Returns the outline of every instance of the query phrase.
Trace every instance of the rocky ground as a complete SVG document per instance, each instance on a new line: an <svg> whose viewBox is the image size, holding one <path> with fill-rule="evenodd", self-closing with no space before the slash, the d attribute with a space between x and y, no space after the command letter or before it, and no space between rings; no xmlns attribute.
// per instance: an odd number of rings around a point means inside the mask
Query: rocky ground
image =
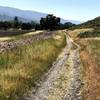
<svg viewBox="0 0 100 100"><path fill-rule="evenodd" d="M61 53L58 58L56 62L55 61L52 67L46 75L47 75L47 76L44 81L42 81L39 88L34 92L34 89L29 93L27 97L24 98L24 100L82 100L81 96L82 82L81 77L81 73L80 75L81 71L80 66L81 66L80 62L79 51L79 46L74 43L71 38L67 35L66 38L67 36L67 44L66 46ZM74 45L76 45L76 48L73 48Z"/></svg>

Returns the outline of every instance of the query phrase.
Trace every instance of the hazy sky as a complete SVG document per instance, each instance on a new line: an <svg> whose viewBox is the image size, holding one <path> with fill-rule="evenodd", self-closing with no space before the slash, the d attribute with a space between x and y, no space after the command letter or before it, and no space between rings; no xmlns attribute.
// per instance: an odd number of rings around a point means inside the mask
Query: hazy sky
<svg viewBox="0 0 100 100"><path fill-rule="evenodd" d="M84 21L94 18L100 15L100 0L0 0L0 6L6 6L13 7L25 10L31 10L47 13L52 13L56 15L57 16L59 16L66 19L70 19Z"/></svg>

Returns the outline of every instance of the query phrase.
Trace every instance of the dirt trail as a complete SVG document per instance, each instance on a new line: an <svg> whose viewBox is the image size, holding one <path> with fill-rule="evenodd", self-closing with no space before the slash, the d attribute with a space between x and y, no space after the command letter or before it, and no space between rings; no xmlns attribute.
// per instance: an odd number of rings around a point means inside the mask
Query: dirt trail
<svg viewBox="0 0 100 100"><path fill-rule="evenodd" d="M61 53L58 58L54 63L52 67L47 74L47 76L45 80L36 91L36 93L32 93L28 95L30 96L24 99L25 100L82 100L81 96L80 92L81 94L82 83L80 75L81 71L80 66L79 47L78 45L74 43L72 39L71 39L69 35L66 35L66 40L67 44L66 46ZM77 47L74 49L72 49L74 45L75 46Z"/></svg>

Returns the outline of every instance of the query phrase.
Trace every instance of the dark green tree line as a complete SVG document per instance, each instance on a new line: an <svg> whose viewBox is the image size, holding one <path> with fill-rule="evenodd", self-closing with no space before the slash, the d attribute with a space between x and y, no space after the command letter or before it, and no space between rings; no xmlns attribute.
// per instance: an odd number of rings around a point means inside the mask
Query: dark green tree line
<svg viewBox="0 0 100 100"><path fill-rule="evenodd" d="M31 30L31 29L40 30L53 30L64 29L68 29L73 26L74 26L76 25L69 22L64 23L66 24L61 24L60 21L61 19L60 18L55 16L51 14L47 15L45 18L41 18L40 20L40 23L36 24L34 21L28 22L21 22L17 16L15 16L14 20L8 21L1 21L0 24L0 29L4 30L11 29L11 28L14 29Z"/></svg>

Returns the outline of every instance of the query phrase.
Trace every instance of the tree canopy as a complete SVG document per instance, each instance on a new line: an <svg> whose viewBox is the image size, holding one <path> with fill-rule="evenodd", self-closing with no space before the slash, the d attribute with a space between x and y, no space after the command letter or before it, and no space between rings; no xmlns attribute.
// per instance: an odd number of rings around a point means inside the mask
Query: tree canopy
<svg viewBox="0 0 100 100"><path fill-rule="evenodd" d="M41 18L40 23L42 29L44 29L49 30L47 29L52 30L53 30L57 29L60 25L60 18L55 16L51 14L47 15L45 18Z"/></svg>

